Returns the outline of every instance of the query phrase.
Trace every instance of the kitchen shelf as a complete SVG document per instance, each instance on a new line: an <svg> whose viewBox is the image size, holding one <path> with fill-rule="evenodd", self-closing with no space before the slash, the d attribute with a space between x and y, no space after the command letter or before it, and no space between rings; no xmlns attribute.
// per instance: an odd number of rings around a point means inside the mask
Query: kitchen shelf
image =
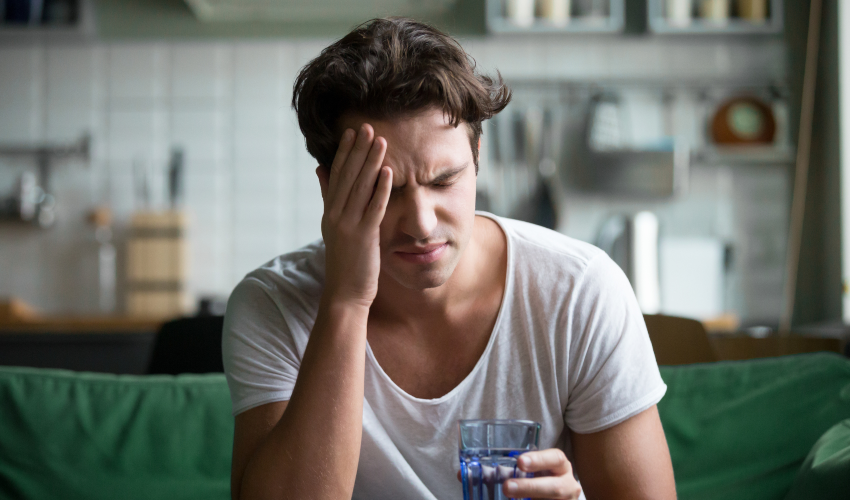
<svg viewBox="0 0 850 500"><path fill-rule="evenodd" d="M55 160L78 159L90 161L91 139L87 133L78 142L69 145L53 144L0 146L0 157L11 157L33 159L37 165L38 173L38 180L33 179L25 195L15 194L5 198L0 195L0 221L7 222L14 222L35 223L38 227L46 228L52 226L55 221L55 201L50 191L50 175Z"/></svg>
<svg viewBox="0 0 850 500"><path fill-rule="evenodd" d="M691 152L692 163L706 165L790 165L796 161L796 152L793 147L787 146L759 145L723 146L711 145Z"/></svg>
<svg viewBox="0 0 850 500"><path fill-rule="evenodd" d="M582 33L617 33L622 32L625 24L625 0L608 0L608 15L603 17L580 15L578 2L571 0L571 14L568 22L563 25L558 25L536 16L531 26L520 26L511 21L506 14L506 6L507 0L486 0L486 19L488 31L492 33L515 34Z"/></svg>
<svg viewBox="0 0 850 500"><path fill-rule="evenodd" d="M648 28L656 34L693 34L698 35L715 34L768 35L782 33L784 25L782 0L769 0L767 16L763 23L753 22L731 15L736 2L730 0L730 16L726 22L721 23L704 20L694 14L689 25L683 26L672 25L667 21L666 10L667 0L648 0L647 9ZM693 7L697 7L698 1L694 1Z"/></svg>

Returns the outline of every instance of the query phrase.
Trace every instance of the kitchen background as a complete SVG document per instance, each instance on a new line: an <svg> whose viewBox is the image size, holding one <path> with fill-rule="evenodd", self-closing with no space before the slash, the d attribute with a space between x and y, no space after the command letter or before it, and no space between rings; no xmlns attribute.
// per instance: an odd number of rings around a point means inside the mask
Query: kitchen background
<svg viewBox="0 0 850 500"><path fill-rule="evenodd" d="M170 208L169 173L177 161L183 192L175 202L187 215L185 239L188 256L185 286L193 309L201 298L224 299L243 275L271 258L319 238L322 205L312 159L306 151L290 105L292 83L298 70L353 23L211 25L198 23L181 1L135 2L112 0L87 4L80 25L95 34L57 35L0 29L0 150L33 145L73 146L89 136L88 157L51 158L47 187L56 202L43 224L0 221L0 296L16 296L43 313L85 315L126 312L128 244L135 234L130 221L135 211ZM614 32L545 33L554 28L538 23L521 33L516 23L486 25L485 12L494 2L460 0L433 22L455 34L484 72L499 72L515 90L515 102L485 128L479 185L480 208L538 222L580 239L604 245L606 232L649 210L657 222L659 287L649 310L707 319L731 313L747 324L776 324L780 312L808 2L771 2L772 13L785 13L777 32L679 34L656 28L646 14L657 2L624 2L623 24ZM823 322L841 318L840 248L838 243L837 120L824 112L836 103L834 2L826 2L809 201L798 292L797 322ZM730 153L713 146L708 123L728 97L756 94L771 107L776 123L775 139L769 146ZM597 154L616 151L635 164L650 157L660 166L646 175L655 182L598 185L593 172L606 166ZM0 155L0 198L12 197L29 171L37 173L37 155ZM115 302L102 299L103 245L117 250ZM99 206L111 209L111 235L97 232L89 214Z"/></svg>

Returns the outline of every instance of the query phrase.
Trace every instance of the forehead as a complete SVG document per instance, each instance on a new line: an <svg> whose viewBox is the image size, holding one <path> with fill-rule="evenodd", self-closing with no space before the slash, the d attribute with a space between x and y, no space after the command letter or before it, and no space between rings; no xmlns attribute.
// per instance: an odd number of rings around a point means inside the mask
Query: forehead
<svg viewBox="0 0 850 500"><path fill-rule="evenodd" d="M457 128L451 125L449 118L438 109L428 109L418 113L399 118L377 120L354 114L345 114L340 119L340 129L353 128L356 132L364 122L369 124L375 129L375 135L385 138L387 142L387 151L384 162L393 169L394 173L404 175L412 169L428 171L456 166L472 159L470 144L470 130L468 125L462 122Z"/></svg>

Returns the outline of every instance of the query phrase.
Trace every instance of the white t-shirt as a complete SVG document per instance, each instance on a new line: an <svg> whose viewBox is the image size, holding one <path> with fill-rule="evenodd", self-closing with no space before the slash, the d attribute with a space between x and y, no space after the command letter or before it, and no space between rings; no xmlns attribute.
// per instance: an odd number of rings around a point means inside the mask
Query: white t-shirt
<svg viewBox="0 0 850 500"><path fill-rule="evenodd" d="M508 265L504 297L487 347L470 374L450 392L437 399L416 399L399 388L380 367L367 343L362 443L353 499L383 499L440 500L463 497L456 475L458 469L457 420L476 418L518 418L541 422L539 449L559 447L572 457L568 430L586 434L613 426L657 404L665 392L643 318L626 276L604 252L593 246L531 224L480 213L497 221L507 236ZM290 254L282 255L245 277L232 294L227 307L223 339L224 364L236 414L262 404L290 399L316 314L324 280L325 247L320 240Z"/></svg>

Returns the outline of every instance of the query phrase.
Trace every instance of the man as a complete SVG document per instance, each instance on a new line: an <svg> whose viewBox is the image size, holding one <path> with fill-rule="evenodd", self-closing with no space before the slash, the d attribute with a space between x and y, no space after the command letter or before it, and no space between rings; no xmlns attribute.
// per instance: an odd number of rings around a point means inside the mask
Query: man
<svg viewBox="0 0 850 500"><path fill-rule="evenodd" d="M324 198L323 240L280 257L248 275L235 289L228 305L223 343L225 364L236 416L232 476L233 499L283 498L444 499L462 497L457 478L457 420L467 418L521 418L541 422L540 451L522 455L518 467L539 477L507 480L502 487L509 497L575 499L583 489L590 499L674 499L675 488L668 450L655 405L665 393L640 312L625 276L601 250L545 229L474 211L481 123L506 107L511 95L504 85L478 74L456 41L426 25L405 19L378 19L361 26L326 49L303 69L295 84L293 101L308 148L320 164L316 171Z"/></svg>

